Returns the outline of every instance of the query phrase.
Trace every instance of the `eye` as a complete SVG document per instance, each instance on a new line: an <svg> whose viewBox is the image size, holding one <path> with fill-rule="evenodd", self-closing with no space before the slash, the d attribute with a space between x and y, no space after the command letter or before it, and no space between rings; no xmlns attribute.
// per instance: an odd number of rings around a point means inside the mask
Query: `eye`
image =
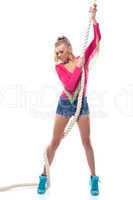
<svg viewBox="0 0 133 200"><path fill-rule="evenodd" d="M60 54L58 53L63 54L64 51L62 50L58 51L60 52L56 52L56 55Z"/></svg>

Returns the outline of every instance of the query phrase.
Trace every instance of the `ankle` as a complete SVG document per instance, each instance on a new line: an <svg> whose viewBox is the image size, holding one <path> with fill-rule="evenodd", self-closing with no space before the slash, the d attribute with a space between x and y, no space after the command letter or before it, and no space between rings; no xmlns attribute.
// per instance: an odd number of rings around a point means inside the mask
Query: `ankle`
<svg viewBox="0 0 133 200"><path fill-rule="evenodd" d="M48 176L44 173L42 173L41 176Z"/></svg>
<svg viewBox="0 0 133 200"><path fill-rule="evenodd" d="M91 176L96 176L96 174L94 173L89 176L93 177Z"/></svg>

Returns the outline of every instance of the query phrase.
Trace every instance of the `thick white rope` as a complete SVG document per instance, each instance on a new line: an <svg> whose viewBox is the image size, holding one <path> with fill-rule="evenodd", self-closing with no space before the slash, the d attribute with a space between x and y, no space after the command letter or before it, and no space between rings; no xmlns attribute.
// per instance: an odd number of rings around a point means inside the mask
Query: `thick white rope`
<svg viewBox="0 0 133 200"><path fill-rule="evenodd" d="M85 76L84 67L84 52L87 45L89 32L90 32L91 22L91 18L89 21L88 28L85 35L83 46L82 45L81 58L83 59L82 66L82 70L81 83L81 87L78 97L77 107L76 110L75 115L71 117L70 121L64 131L64 135L63 135L62 139L69 133L77 120L81 109L82 104L82 100L84 87ZM0 192L9 190L13 188L22 187L36 186L39 184L37 183L19 183L21 184L17 183L19 184L14 184L6 186L0 187ZM46 169L47 181L47 189L46 187L47 191L50 186L50 168L48 159L47 154L47 147L44 152L44 160ZM96 3L96 0L93 0L93 4Z"/></svg>
<svg viewBox="0 0 133 200"><path fill-rule="evenodd" d="M84 60L85 62L84 55L85 49L87 45L88 39L89 34L91 25L91 19L90 17L88 27L84 38L84 42L82 47L81 50L82 65L82 69L81 84L81 88L79 92L78 97L76 112L75 112L74 116L72 116L67 126L64 131L64 133L62 139L66 136L67 136L69 132L70 132L74 125L77 120L80 113L81 108L82 104L83 93L84 89L85 78L84 65ZM46 173L48 180L47 190L50 186L50 172L48 159L47 154L47 147L44 152L44 158ZM93 4L97 3L96 2L96 0L93 0ZM66 90L65 87L64 90Z"/></svg>

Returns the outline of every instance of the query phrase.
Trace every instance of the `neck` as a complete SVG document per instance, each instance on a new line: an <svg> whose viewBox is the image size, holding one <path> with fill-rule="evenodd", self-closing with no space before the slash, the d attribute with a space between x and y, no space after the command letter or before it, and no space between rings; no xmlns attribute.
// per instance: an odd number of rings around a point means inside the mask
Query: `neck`
<svg viewBox="0 0 133 200"><path fill-rule="evenodd" d="M76 58L74 55L71 59L69 58L68 58L64 61L61 63L66 64L72 62L74 62Z"/></svg>

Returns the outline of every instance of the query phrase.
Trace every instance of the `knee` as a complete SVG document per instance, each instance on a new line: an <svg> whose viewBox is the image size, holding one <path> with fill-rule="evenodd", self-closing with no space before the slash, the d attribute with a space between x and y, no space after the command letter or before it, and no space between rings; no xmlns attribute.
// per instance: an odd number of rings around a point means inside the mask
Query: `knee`
<svg viewBox="0 0 133 200"><path fill-rule="evenodd" d="M51 143L51 148L54 150L56 150L60 143L61 139L53 139Z"/></svg>
<svg viewBox="0 0 133 200"><path fill-rule="evenodd" d="M90 140L87 138L88 139L84 139L82 142L83 145L85 149L87 148L88 150L88 147L91 151L92 147Z"/></svg>

